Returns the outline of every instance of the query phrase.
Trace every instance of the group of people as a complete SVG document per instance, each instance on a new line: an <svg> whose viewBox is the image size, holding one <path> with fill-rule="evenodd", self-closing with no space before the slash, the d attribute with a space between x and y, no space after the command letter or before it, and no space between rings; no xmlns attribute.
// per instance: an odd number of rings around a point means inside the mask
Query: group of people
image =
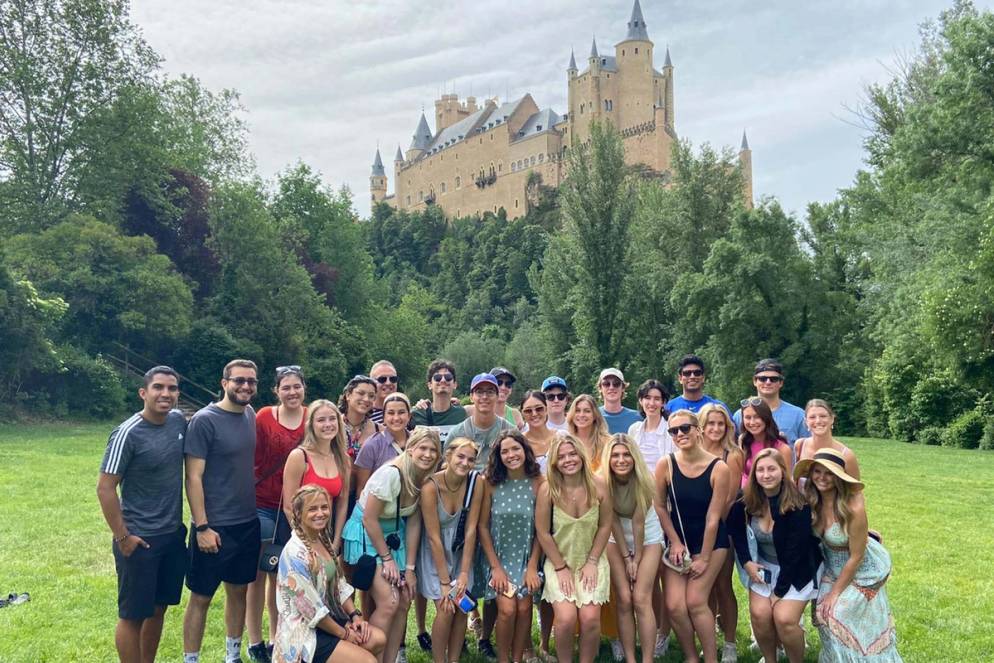
<svg viewBox="0 0 994 663"><path fill-rule="evenodd" d="M747 591L752 638L767 663L804 660L806 605L820 634L822 661L900 661L886 587L891 558L868 524L857 457L833 436L834 413L827 402L813 398L803 410L780 399L785 376L780 362L765 358L754 367L756 395L743 399L735 412L705 392L705 362L689 354L678 365L681 393L672 399L663 383L651 378L637 387L637 411L622 404L629 385L617 367L601 370L594 395L571 395L565 380L554 375L513 401L516 376L501 366L473 377L465 407L457 400L456 368L449 360L432 361L425 378L431 398L415 402L399 391L396 367L384 360L348 381L338 401L307 400L304 370L292 364L275 369L275 405L253 410L259 370L250 360L235 359L223 368L221 397L186 420L177 408L180 376L166 365L149 369L139 393L144 407L110 433L96 492L113 537L120 614L114 639L122 662L153 662L168 605L178 605L184 580L191 593L183 620L184 663L198 663L208 610L218 587L225 585L225 663L240 663L245 629L248 656L253 662L405 662L409 606L415 604L417 644L438 663L459 661L471 629L479 652L500 662L595 660L603 636L610 640L614 660L647 663L667 651L673 633L687 661L735 662L738 609L732 583L734 567ZM181 514L184 483L192 521L188 538ZM532 641L534 607L538 614L540 639ZM429 633L426 615L429 600L435 614Z"/></svg>

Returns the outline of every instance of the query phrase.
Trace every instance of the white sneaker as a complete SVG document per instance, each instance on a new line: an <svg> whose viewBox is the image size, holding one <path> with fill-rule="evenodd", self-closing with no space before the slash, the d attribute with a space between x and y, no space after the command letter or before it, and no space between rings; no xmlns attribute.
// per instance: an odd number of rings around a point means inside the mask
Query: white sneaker
<svg viewBox="0 0 994 663"><path fill-rule="evenodd" d="M737 663L737 653L736 644L733 642L725 642L722 648L720 661L723 663Z"/></svg>
<svg viewBox="0 0 994 663"><path fill-rule="evenodd" d="M614 661L619 662L624 661L625 656L623 647L620 640L615 639L610 641L611 650Z"/></svg>
<svg viewBox="0 0 994 663"><path fill-rule="evenodd" d="M669 645L669 636L662 636L657 633L657 637L653 653L654 657L662 657L667 654Z"/></svg>
<svg viewBox="0 0 994 663"><path fill-rule="evenodd" d="M783 647L781 645L777 650L777 659L778 661L787 659L787 656Z"/></svg>
<svg viewBox="0 0 994 663"><path fill-rule="evenodd" d="M396 659L396 663L407 663L406 651L406 647L401 647L398 652Z"/></svg>

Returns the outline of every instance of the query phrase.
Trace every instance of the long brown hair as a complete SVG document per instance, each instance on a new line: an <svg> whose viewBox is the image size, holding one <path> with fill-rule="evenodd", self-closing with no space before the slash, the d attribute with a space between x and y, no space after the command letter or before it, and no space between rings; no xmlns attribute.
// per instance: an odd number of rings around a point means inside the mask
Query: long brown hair
<svg viewBox="0 0 994 663"><path fill-rule="evenodd" d="M852 512L849 502L858 491L853 485L841 479L833 473L832 477L835 485L836 495L833 511L836 520L848 537L850 533L849 529L852 519ZM824 532L826 523L822 522L823 498L821 493L816 487L811 479L812 472L816 464L812 464L808 472L804 487L804 494L812 508L812 528L819 532Z"/></svg>
<svg viewBox="0 0 994 663"><path fill-rule="evenodd" d="M749 473L749 479L743 493L743 501L747 512L752 515L760 515L764 513L769 503L764 489L759 485L756 475L756 468L759 462L767 458L772 458L781 470L780 496L779 500L780 514L784 514L804 507L807 501L790 478L786 465L778 449L767 448L760 451L756 456Z"/></svg>
<svg viewBox="0 0 994 663"><path fill-rule="evenodd" d="M292 520L291 524L294 532L304 545L308 553L308 567L310 572L316 576L323 562L313 549L311 541L303 527L303 511L306 504L312 497L323 497L328 501L330 511L332 500L326 489L316 484L306 484L297 490L291 501ZM318 532L318 539L332 557L331 569L333 573L327 574L327 583L325 600L331 613L338 618L348 618L341 604L338 587L338 579L343 574L343 570L333 548L331 536L327 527Z"/></svg>
<svg viewBox="0 0 994 663"><path fill-rule="evenodd" d="M300 445L301 449L312 450L316 448L317 440L314 428L314 419L317 412L321 409L330 409L334 414L338 427L337 432L330 445L332 454L335 460L339 473L342 477L344 486L348 487L351 469L351 462L347 454L347 442L344 417L336 405L331 400L319 399L309 405L307 413L307 422L305 428L305 436Z"/></svg>

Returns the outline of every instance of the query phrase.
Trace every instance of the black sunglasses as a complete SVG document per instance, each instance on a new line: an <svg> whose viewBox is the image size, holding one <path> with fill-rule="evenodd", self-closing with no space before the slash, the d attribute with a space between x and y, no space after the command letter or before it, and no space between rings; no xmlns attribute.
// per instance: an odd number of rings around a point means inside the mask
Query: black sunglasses
<svg viewBox="0 0 994 663"><path fill-rule="evenodd" d="M390 376L380 376L374 379L380 384L385 384L388 382L392 384L396 384L399 378L395 375Z"/></svg>
<svg viewBox="0 0 994 663"><path fill-rule="evenodd" d="M757 375L754 379L762 383L767 383L771 382L776 383L783 381L783 376L777 376Z"/></svg>
<svg viewBox="0 0 994 663"><path fill-rule="evenodd" d="M622 382L618 380L603 380L600 384L605 387L614 388L618 388L622 386Z"/></svg>
<svg viewBox="0 0 994 663"><path fill-rule="evenodd" d="M561 392L555 393L546 393L545 395L547 400L560 401L565 401L567 398L567 393Z"/></svg>
<svg viewBox="0 0 994 663"><path fill-rule="evenodd" d="M679 433L686 435L694 428L694 425L690 423L685 423L677 426L669 427L667 431L671 437L675 437Z"/></svg>
<svg viewBox="0 0 994 663"><path fill-rule="evenodd" d="M237 377L229 378L226 380L233 383L237 386L249 385L250 386L255 386L258 384L258 380L255 378Z"/></svg>
<svg viewBox="0 0 994 663"><path fill-rule="evenodd" d="M763 403L763 399L759 397L750 397L740 401L740 407L744 408L747 407L753 407L761 405Z"/></svg>
<svg viewBox="0 0 994 663"><path fill-rule="evenodd" d="M691 369L687 370L681 371L681 375L685 377L701 377L704 375L704 371L701 369Z"/></svg>
<svg viewBox="0 0 994 663"><path fill-rule="evenodd" d="M511 379L506 379L497 378L497 382L499 386L503 386L509 388L513 387L515 381Z"/></svg>
<svg viewBox="0 0 994 663"><path fill-rule="evenodd" d="M456 378L452 375L447 373L445 374L437 373L431 376L432 381L437 382L453 382Z"/></svg>

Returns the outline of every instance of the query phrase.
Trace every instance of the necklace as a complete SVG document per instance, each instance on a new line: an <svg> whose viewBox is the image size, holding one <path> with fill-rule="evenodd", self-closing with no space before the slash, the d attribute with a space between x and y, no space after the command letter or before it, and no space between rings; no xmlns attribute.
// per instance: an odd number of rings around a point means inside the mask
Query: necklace
<svg viewBox="0 0 994 663"><path fill-rule="evenodd" d="M455 489L451 488L448 482L447 477L447 472L443 472L442 480L448 492L453 493L457 492L461 488L461 484Z"/></svg>

